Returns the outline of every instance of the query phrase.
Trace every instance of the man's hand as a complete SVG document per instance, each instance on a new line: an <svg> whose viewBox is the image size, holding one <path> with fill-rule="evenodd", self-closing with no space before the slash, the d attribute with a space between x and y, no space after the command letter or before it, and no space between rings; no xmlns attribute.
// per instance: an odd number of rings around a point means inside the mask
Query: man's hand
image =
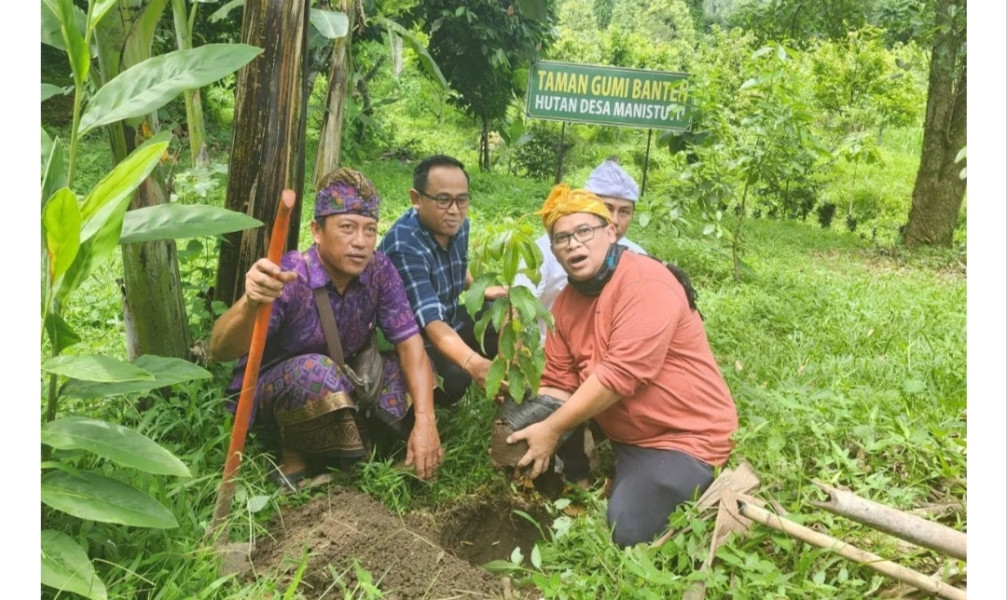
<svg viewBox="0 0 1007 600"><path fill-rule="evenodd" d="M434 476L441 465L443 461L444 452L441 446L436 424L433 416L417 418L408 440L405 466L415 466L417 475L422 479L427 479Z"/></svg>
<svg viewBox="0 0 1007 600"><path fill-rule="evenodd" d="M511 434L506 440L510 445L524 439L530 448L518 463L517 468L523 468L532 465L530 476L534 480L548 468L551 456L555 453L561 433L552 428L546 419Z"/></svg>
<svg viewBox="0 0 1007 600"><path fill-rule="evenodd" d="M466 372L481 388L485 389L489 370L492 364L491 360L481 356L477 353L473 352L463 368ZM498 394L501 398L508 390L507 382L502 380Z"/></svg>
<svg viewBox="0 0 1007 600"><path fill-rule="evenodd" d="M281 296L284 284L296 280L297 274L291 271L283 271L274 263L266 258L262 258L255 262L246 274L245 283L245 297L249 308L256 310L260 305L271 303Z"/></svg>
<svg viewBox="0 0 1007 600"><path fill-rule="evenodd" d="M507 295L508 291L508 286L491 286L486 288L484 292L484 299L487 301L492 301Z"/></svg>

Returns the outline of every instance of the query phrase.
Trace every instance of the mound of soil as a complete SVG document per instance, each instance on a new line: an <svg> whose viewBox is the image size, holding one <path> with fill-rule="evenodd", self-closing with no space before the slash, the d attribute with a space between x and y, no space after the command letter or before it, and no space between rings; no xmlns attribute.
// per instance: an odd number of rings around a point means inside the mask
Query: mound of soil
<svg viewBox="0 0 1007 600"><path fill-rule="evenodd" d="M510 589L509 582L478 566L495 559L507 559L517 545L526 557L541 534L534 524L514 513L515 508L541 519L545 517L541 509L514 507L500 501L473 506L459 505L440 514L414 513L398 516L362 492L343 487L331 486L326 494L303 506L281 512L268 527L271 537L261 541L249 558L256 572L275 574L283 585L291 580L307 548L308 562L299 589L305 599L342 598L346 590L354 591L358 585L354 560L370 574L374 583L388 599L485 598L537 598L536 590Z"/></svg>

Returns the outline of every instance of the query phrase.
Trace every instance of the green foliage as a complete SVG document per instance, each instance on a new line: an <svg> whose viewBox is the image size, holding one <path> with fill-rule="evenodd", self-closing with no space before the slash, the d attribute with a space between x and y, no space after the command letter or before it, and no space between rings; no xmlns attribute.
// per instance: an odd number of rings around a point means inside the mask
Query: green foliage
<svg viewBox="0 0 1007 600"><path fill-rule="evenodd" d="M183 90L201 87L215 81L245 65L262 52L262 49L242 44L212 44L188 50L181 50L148 59L124 71L99 89L91 99L80 121L80 134L85 133L92 128L126 119L143 116L162 106L174 98Z"/></svg>
<svg viewBox="0 0 1007 600"><path fill-rule="evenodd" d="M560 150L560 124L542 121L533 121L528 128L524 141L518 145L514 153L514 161L517 172L541 181L551 180L555 174L557 157ZM568 138L563 140L563 151L571 147L573 143Z"/></svg>
<svg viewBox="0 0 1007 600"><path fill-rule="evenodd" d="M499 356L494 358L487 377L486 394L489 399L496 396L505 381L509 395L519 404L528 394L536 394L545 360L538 323L541 318L552 326L552 315L526 287L513 284L519 274L534 282L538 281L542 255L535 242L537 234L527 222L505 222L486 226L483 235L475 237L470 244L470 265L476 280L462 296L462 303L474 320L482 308L485 289L491 286L507 286L507 294L493 301L491 309L486 311L475 321L474 332L477 340L482 340L486 330L491 324L499 336Z"/></svg>

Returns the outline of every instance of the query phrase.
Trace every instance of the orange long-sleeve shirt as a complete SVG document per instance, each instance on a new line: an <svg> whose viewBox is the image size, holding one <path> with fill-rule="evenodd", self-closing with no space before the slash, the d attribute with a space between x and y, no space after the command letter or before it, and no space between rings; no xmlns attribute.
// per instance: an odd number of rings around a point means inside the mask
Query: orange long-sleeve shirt
<svg viewBox="0 0 1007 600"><path fill-rule="evenodd" d="M710 349L701 318L689 308L684 289L664 265L652 259L626 252L599 296L587 297L568 285L559 295L553 308L556 328L548 333L545 347L546 365L540 384L573 392L593 373L605 387L622 396L620 400L595 417L598 423L611 440L643 447L679 450L716 467L725 463L733 446L730 437L738 428L736 407Z"/></svg>

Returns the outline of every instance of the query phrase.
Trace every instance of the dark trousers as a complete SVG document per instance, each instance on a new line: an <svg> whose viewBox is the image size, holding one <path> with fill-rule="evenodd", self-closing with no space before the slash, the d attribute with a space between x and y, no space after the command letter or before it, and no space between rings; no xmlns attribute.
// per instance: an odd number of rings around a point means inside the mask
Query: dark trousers
<svg viewBox="0 0 1007 600"><path fill-rule="evenodd" d="M669 515L680 505L705 491L713 481L713 467L683 452L639 447L612 441L615 464L615 474L608 506L607 519L613 530L613 542L623 547L651 541L667 527Z"/></svg>
<svg viewBox="0 0 1007 600"><path fill-rule="evenodd" d="M452 406L462 398L473 380L462 368L440 353L429 341L425 339L425 348L432 363L436 373L442 380L441 385L434 390L434 400L437 405L444 406ZM463 306L460 312L461 327L454 328L466 344L480 355L491 360L498 354L498 334L491 324L485 329L484 340L485 352L476 339L474 331L474 323ZM477 317L481 315L491 307L492 302L485 302Z"/></svg>

